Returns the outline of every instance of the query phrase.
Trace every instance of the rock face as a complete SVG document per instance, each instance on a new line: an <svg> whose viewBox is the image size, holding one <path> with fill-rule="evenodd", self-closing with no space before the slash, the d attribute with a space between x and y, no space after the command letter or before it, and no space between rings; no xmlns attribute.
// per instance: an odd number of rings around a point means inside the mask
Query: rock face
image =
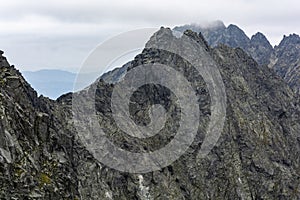
<svg viewBox="0 0 300 200"><path fill-rule="evenodd" d="M251 39L246 35L242 29L235 25L231 24L227 27L221 21L216 21L211 24L206 26L194 25L186 25L174 28L174 30L182 32L186 30L192 30L196 32L201 32L206 40L207 40L208 44L214 47L220 44L224 44L234 48L239 47L248 53L260 64L269 64L270 55L273 51L273 48L267 39L263 34L259 32L252 36Z"/></svg>
<svg viewBox="0 0 300 200"><path fill-rule="evenodd" d="M179 26L174 28L174 30L182 32L188 29L192 30L196 32L201 32L210 45L214 47L219 44L223 44L227 45L231 47L240 47L246 52L253 58L261 65L269 65L270 68L274 68L275 72L287 82L294 92L300 94L300 88L299 79L300 75L299 68L299 58L300 52L299 41L300 39L298 35L294 34L283 38L279 45L273 48L267 39L263 34L259 32L254 35L249 39L247 35L238 27L234 25L230 25L227 27L221 22L217 21L208 26L190 25Z"/></svg>
<svg viewBox="0 0 300 200"><path fill-rule="evenodd" d="M72 101L72 94L66 94L54 101L41 97L37 97L36 93L26 82L15 68L9 65L2 55L0 62L0 89L1 93L0 104L0 199L300 199L300 159L298 153L300 149L300 114L299 99L281 79L268 67L259 65L240 48L234 49L223 45L212 48L208 46L202 36L192 31L184 31L185 35L194 39L218 65L226 89L227 99L227 114L224 128L217 144L203 160L197 156L204 137L203 133L210 115L210 99L207 87L201 76L197 75L190 64L182 58L168 52L151 48L147 48L131 62L124 66L127 72L144 63L154 62L168 65L181 72L191 83L197 95L201 117L198 133L194 142L185 154L172 164L160 170L144 174L130 174L111 169L96 161L81 143L72 123L71 105ZM168 116L165 128L156 136L148 140L137 140L127 136L114 124L110 106L110 100L115 81L121 81L114 75L119 74L124 75L124 67L118 71L107 74L105 80L101 79L97 82L96 105L100 125L105 128L108 138L123 149L138 152L150 151L160 148L170 141L176 131L179 109L174 95L166 88L155 85L147 85L138 89L132 96L131 113L136 123L150 123L146 113L152 104L161 104L166 108ZM147 43L176 47L176 43L165 42L180 40L174 37L170 29L161 28ZM89 90L78 93L83 97Z"/></svg>
<svg viewBox="0 0 300 200"><path fill-rule="evenodd" d="M273 48L267 39L262 33L259 32L257 33L251 37L250 43L250 47L248 48L247 48L246 52L248 52L259 64L264 65L269 64L270 60L270 57L273 51Z"/></svg>
<svg viewBox="0 0 300 200"><path fill-rule="evenodd" d="M271 61L269 65L269 67L274 69L276 73L282 77L290 86L296 93L300 94L300 37L295 34L291 34L293 35L285 36L278 46L275 46L274 51L271 56Z"/></svg>
<svg viewBox="0 0 300 200"><path fill-rule="evenodd" d="M66 114L64 106L58 103L43 97L37 97L37 94L24 79L19 71L8 64L7 60L1 56L0 63L0 76L1 84L0 89L1 93L0 104L1 115L0 127L1 147L0 180L1 184L0 195L1 199L58 199L67 198L74 199L78 196L76 170L75 166L77 161L73 158L75 147L74 134L67 127Z"/></svg>

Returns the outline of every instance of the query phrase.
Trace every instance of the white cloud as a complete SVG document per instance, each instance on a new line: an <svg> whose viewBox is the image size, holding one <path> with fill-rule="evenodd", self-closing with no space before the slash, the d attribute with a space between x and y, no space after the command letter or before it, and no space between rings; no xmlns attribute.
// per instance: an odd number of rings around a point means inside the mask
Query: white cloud
<svg viewBox="0 0 300 200"><path fill-rule="evenodd" d="M14 61L17 65L26 64L27 66L34 65L38 68L55 67L65 65L72 65L77 67L81 64L67 59L80 57L84 58L83 54L88 53L91 47L108 37L121 32L144 27L174 26L193 22L197 23L218 19L223 20L226 24L233 23L238 25L250 36L258 31L265 33L270 40L274 44L278 43L284 34L294 33L292 32L300 33L300 3L296 0L277 1L271 0L211 0L207 1L187 0L174 0L170 1L154 0L81 0L74 1L68 0L46 0L42 1L32 0L20 1L18 0L0 1L0 49L4 49ZM33 58L35 53L57 58L57 60L49 62L44 59L40 59L44 56ZM19 49L24 49L23 45L27 46L27 53L33 56L28 60ZM70 52L70 48L73 55L64 55L64 52ZM62 54L59 58L58 52Z"/></svg>

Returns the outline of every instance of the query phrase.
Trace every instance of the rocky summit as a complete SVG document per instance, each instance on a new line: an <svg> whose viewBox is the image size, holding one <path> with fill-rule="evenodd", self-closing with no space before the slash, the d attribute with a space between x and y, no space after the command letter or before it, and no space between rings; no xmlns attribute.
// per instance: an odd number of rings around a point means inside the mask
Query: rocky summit
<svg viewBox="0 0 300 200"><path fill-rule="evenodd" d="M296 34L292 34L289 36L284 36L284 37L278 46L272 47L267 38L260 32L258 32L250 38L244 33L244 31L237 26L230 24L227 28L222 21L218 21L208 24L210 25L203 26L195 24L179 26L175 27L173 30L177 31L182 32L189 29L199 33L200 31L208 42L208 44L214 47L220 44L224 44L234 48L239 47L241 48L253 58L255 59L258 64L263 65L267 65L275 70L276 74L285 80L292 89L296 93L300 94L299 87L300 89L299 76L300 78L299 66L300 68L299 60L300 50L299 43L300 37Z"/></svg>
<svg viewBox="0 0 300 200"><path fill-rule="evenodd" d="M224 44L234 48L239 47L248 53L260 64L269 64L270 55L273 50L273 48L267 39L263 34L259 32L252 36L251 39L246 35L244 31L235 25L231 24L227 27L221 21L212 22L211 25L204 26L196 25L187 25L175 27L174 30L177 31L182 32L188 29L192 30L196 32L201 32L204 37L208 42L208 44L214 47L220 44Z"/></svg>
<svg viewBox="0 0 300 200"><path fill-rule="evenodd" d="M300 94L300 39L299 35L293 34L292 34L288 36L285 36L278 46L275 46L273 53L271 55L270 60L269 67L274 69L276 73L284 79L296 93Z"/></svg>
<svg viewBox="0 0 300 200"><path fill-rule="evenodd" d="M122 80L130 71L143 64L156 63L167 65L184 75L196 93L200 116L198 131L194 141L186 152L176 161L162 169L146 173L133 173L121 172L111 168L98 161L86 148L81 141L73 120L72 101L74 94L70 93L63 95L55 101L42 96L39 97L14 66L11 66L1 52L0 65L0 199L146 199L300 199L300 107L299 96L292 91L286 82L275 73L276 64L270 68L265 65L260 65L242 49L221 45L210 47L201 34L188 30L182 34L198 43L191 49L195 52L205 51L197 59L213 59L220 72L226 90L226 119L219 139L208 155L203 158L199 157L199 152L204 139L208 121L212 113L211 108L212 102L207 84L188 61L177 55L160 49L182 48L179 43L184 38L175 37L170 29L162 28L151 37L142 53L121 68L107 74L92 85L96 87L95 106L99 123L107 136L115 145L127 151L138 152L146 152L158 150L171 141L178 128L181 110L176 97L169 89L152 83L139 88L131 97L130 112L134 121L141 125L149 123L149 105L161 104L166 110L166 124L159 134L146 139L137 139L125 134L116 124L113 118L111 106L111 96L116 83ZM259 34L252 38L253 46L266 38ZM75 94L84 99L91 87ZM236 27L228 27L228 32L240 32ZM265 40L266 50L270 45ZM278 46L277 55L281 54ZM160 48L153 48L157 44Z"/></svg>

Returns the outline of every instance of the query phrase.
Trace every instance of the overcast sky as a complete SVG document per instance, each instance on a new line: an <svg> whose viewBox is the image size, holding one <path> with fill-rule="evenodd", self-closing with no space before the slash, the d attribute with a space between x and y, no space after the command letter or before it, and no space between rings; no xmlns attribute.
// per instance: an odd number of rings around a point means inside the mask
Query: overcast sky
<svg viewBox="0 0 300 200"><path fill-rule="evenodd" d="M71 71L77 71L84 60L92 49L96 47L102 41L119 33L139 28L164 26L171 27L192 23L200 23L215 20L221 20L227 25L232 23L241 27L249 37L258 31L263 32L273 45L278 44L282 37L291 33L300 33L300 4L298 0L287 0L283 1L265 0L211 0L207 1L195 0L151 0L147 1L141 0L79 0L75 1L67 0L0 0L0 49L4 51L10 63L16 65L19 70L35 70L48 68L63 69Z"/></svg>

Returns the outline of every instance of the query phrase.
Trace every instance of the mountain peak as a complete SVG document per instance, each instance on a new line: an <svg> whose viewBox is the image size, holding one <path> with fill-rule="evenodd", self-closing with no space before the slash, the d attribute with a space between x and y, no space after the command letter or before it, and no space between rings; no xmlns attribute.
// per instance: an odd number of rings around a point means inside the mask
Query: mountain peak
<svg viewBox="0 0 300 200"><path fill-rule="evenodd" d="M229 24L227 28L230 29L236 29L241 30L237 25L231 24L230 25Z"/></svg>
<svg viewBox="0 0 300 200"><path fill-rule="evenodd" d="M266 36L262 33L260 32L258 32L252 36L251 39L252 40L258 39L259 40L267 40Z"/></svg>
<svg viewBox="0 0 300 200"><path fill-rule="evenodd" d="M160 30L155 33L154 34L146 44L146 48L150 48L157 45L152 45L155 44L160 44L171 41L177 37L175 36L170 28L161 27ZM188 29L184 30L183 34L191 38L201 44L206 49L210 48L207 42L201 33L201 32L198 33L191 29Z"/></svg>
<svg viewBox="0 0 300 200"><path fill-rule="evenodd" d="M230 24L227 28L226 30L230 32L232 34L237 34L235 35L233 36L243 37L243 40L250 40L243 30L236 25L232 24Z"/></svg>
<svg viewBox="0 0 300 200"><path fill-rule="evenodd" d="M208 30L211 31L215 31L222 30L226 29L226 28L225 24L221 21L220 20L216 20L216 21L201 23L194 23L188 24L181 26L175 26L173 30L181 32L183 32L188 29L189 29L196 32L203 32Z"/></svg>
<svg viewBox="0 0 300 200"><path fill-rule="evenodd" d="M176 37L173 34L171 29L170 28L166 28L162 26L158 31L154 33L148 41L145 46L147 48L149 48L158 41L167 41L171 39L172 37Z"/></svg>
<svg viewBox="0 0 300 200"><path fill-rule="evenodd" d="M226 28L226 27L223 21L219 20L217 20L212 23L216 25L216 26Z"/></svg>
<svg viewBox="0 0 300 200"><path fill-rule="evenodd" d="M298 34L292 33L294 34L290 34L289 36L284 35L283 39L282 40L279 45L280 46L290 45L288 44L293 45L300 44L300 38Z"/></svg>
<svg viewBox="0 0 300 200"><path fill-rule="evenodd" d="M9 65L7 60L5 56L3 56L4 52L5 51L0 50L0 61L1 67L10 67L10 65Z"/></svg>
<svg viewBox="0 0 300 200"><path fill-rule="evenodd" d="M3 55L4 53L1 49L0 52L0 62L3 62L1 61L6 60L4 56Z"/></svg>
<svg viewBox="0 0 300 200"><path fill-rule="evenodd" d="M295 40L295 38L299 39L300 38L298 34L294 33L290 34L289 36L285 36L284 34L284 38L294 38Z"/></svg>
<svg viewBox="0 0 300 200"><path fill-rule="evenodd" d="M153 34L148 42L151 42L152 40L164 37L172 37L173 35L172 30L170 28L166 28L162 26L158 31Z"/></svg>
<svg viewBox="0 0 300 200"><path fill-rule="evenodd" d="M196 26L202 27L200 28L205 29L216 30L225 29L226 27L223 21L219 20L215 20L217 21L208 22L210 23L204 23Z"/></svg>
<svg viewBox="0 0 300 200"><path fill-rule="evenodd" d="M272 46L264 34L260 32L257 32L256 34L251 37L251 43L252 47L254 45L258 45L262 46L261 45L268 49L268 50L272 51L273 47Z"/></svg>
<svg viewBox="0 0 300 200"><path fill-rule="evenodd" d="M299 71L300 67L300 59L299 61L300 53L300 39L299 35L295 34L291 34L288 36L284 36L282 40L279 45L274 48L275 50L272 56L272 57L276 58L275 62L270 67L274 69L277 74L283 78L296 93L300 94L300 76Z"/></svg>

